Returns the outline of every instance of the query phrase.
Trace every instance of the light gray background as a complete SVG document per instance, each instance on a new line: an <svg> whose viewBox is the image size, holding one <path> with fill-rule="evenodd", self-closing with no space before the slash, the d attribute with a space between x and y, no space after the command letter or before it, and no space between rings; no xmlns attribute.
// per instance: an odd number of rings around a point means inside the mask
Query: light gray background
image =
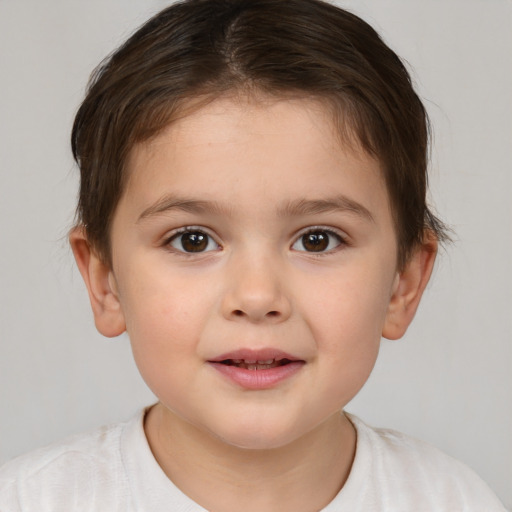
<svg viewBox="0 0 512 512"><path fill-rule="evenodd" d="M438 259L437 269L413 326L403 341L383 343L380 360L368 384L348 408L373 424L395 428L433 443L473 467L486 480L508 506L512 507L512 205L512 2L505 0L356 0L339 2L367 19L412 67L414 79L432 117L435 132L431 180L433 200L440 215L454 227L459 241ZM72 221L78 177L71 158L68 142L73 115L82 97L88 76L95 65L149 16L167 4L161 0L43 0L0 0L0 425L0 462L65 435L129 417L137 408L152 401L131 360L126 336L110 342L96 334L85 291L64 237Z"/></svg>

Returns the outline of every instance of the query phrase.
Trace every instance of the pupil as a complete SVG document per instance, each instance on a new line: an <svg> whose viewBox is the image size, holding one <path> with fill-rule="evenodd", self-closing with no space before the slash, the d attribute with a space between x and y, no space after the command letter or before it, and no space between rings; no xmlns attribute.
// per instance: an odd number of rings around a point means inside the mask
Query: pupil
<svg viewBox="0 0 512 512"><path fill-rule="evenodd" d="M328 246L329 242L329 238L327 234L323 232L313 232L307 234L303 236L302 240L304 248L309 251L317 252L324 251Z"/></svg>
<svg viewBox="0 0 512 512"><path fill-rule="evenodd" d="M188 252L201 252L205 250L207 246L208 242L207 236L203 233L199 232L190 232L182 235L181 240L183 248Z"/></svg>

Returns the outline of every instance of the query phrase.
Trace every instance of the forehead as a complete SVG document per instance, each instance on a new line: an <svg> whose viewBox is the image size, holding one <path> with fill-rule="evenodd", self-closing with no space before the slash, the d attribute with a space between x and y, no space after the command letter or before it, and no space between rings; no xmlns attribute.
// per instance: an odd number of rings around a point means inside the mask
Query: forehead
<svg viewBox="0 0 512 512"><path fill-rule="evenodd" d="M231 192L239 195L255 193L264 188L266 202L282 203L288 200L295 200L298 195L313 197L334 194L333 186L339 190L350 189L352 194L370 202L387 201L387 195L379 162L363 151L355 139L342 140L329 108L322 101L300 98L277 99L264 97L257 99L237 96L217 99L177 119L155 137L134 147L128 158L128 181L125 194L142 204L154 201L158 194L173 189L190 196L200 195L207 199L217 199Z"/></svg>
<svg viewBox="0 0 512 512"><path fill-rule="evenodd" d="M172 115L169 123L151 139L135 145L130 155L129 163L142 154L142 159L148 159L157 151L163 141L167 143L174 141L176 145L175 151L189 147L190 143L199 145L206 142L210 145L232 141L237 143L246 142L256 144L261 137L271 133L284 135L285 131L293 137L292 132L298 133L307 125L308 129L314 127L314 132L321 135L318 139L322 141L322 147L327 150L332 150L338 134L327 103L320 99L308 99L301 97L271 96L258 92L239 92L235 91L217 98L199 96L183 102ZM354 144L359 152L359 144L354 136L344 143Z"/></svg>

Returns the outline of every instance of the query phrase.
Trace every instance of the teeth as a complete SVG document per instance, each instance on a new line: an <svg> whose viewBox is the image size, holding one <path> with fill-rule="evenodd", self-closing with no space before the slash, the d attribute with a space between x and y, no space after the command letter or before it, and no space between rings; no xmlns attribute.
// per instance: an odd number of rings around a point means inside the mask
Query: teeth
<svg viewBox="0 0 512 512"><path fill-rule="evenodd" d="M246 368L249 370L262 370L269 369L273 367L271 364L246 364Z"/></svg>
<svg viewBox="0 0 512 512"><path fill-rule="evenodd" d="M280 365L275 359L260 360L252 359L232 359L230 364L237 366L240 368L244 368L250 370L263 370L273 368Z"/></svg>
<svg viewBox="0 0 512 512"><path fill-rule="evenodd" d="M250 365L257 365L255 364L262 365L269 365L273 363L274 363L274 359L263 360L247 359L243 360L239 359L235 359L234 358L233 363L238 364L245 363L243 364Z"/></svg>

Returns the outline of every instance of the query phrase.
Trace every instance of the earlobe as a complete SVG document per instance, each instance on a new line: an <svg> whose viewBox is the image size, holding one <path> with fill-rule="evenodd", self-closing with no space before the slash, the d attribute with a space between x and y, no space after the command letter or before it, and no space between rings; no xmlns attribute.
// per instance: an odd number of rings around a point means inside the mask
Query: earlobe
<svg viewBox="0 0 512 512"><path fill-rule="evenodd" d="M401 338L405 333L413 319L419 305L421 298L430 278L433 268L437 251L437 239L432 235L426 237L426 241L419 246L410 257L402 272L398 274L394 284L382 333L382 336L388 339L395 340Z"/></svg>
<svg viewBox="0 0 512 512"><path fill-rule="evenodd" d="M69 236L70 243L77 265L88 290L89 297L94 316L96 327L101 334L108 337L114 337L123 333L126 328L114 275L110 267L102 260L91 246L82 227L77 227L72 230Z"/></svg>

